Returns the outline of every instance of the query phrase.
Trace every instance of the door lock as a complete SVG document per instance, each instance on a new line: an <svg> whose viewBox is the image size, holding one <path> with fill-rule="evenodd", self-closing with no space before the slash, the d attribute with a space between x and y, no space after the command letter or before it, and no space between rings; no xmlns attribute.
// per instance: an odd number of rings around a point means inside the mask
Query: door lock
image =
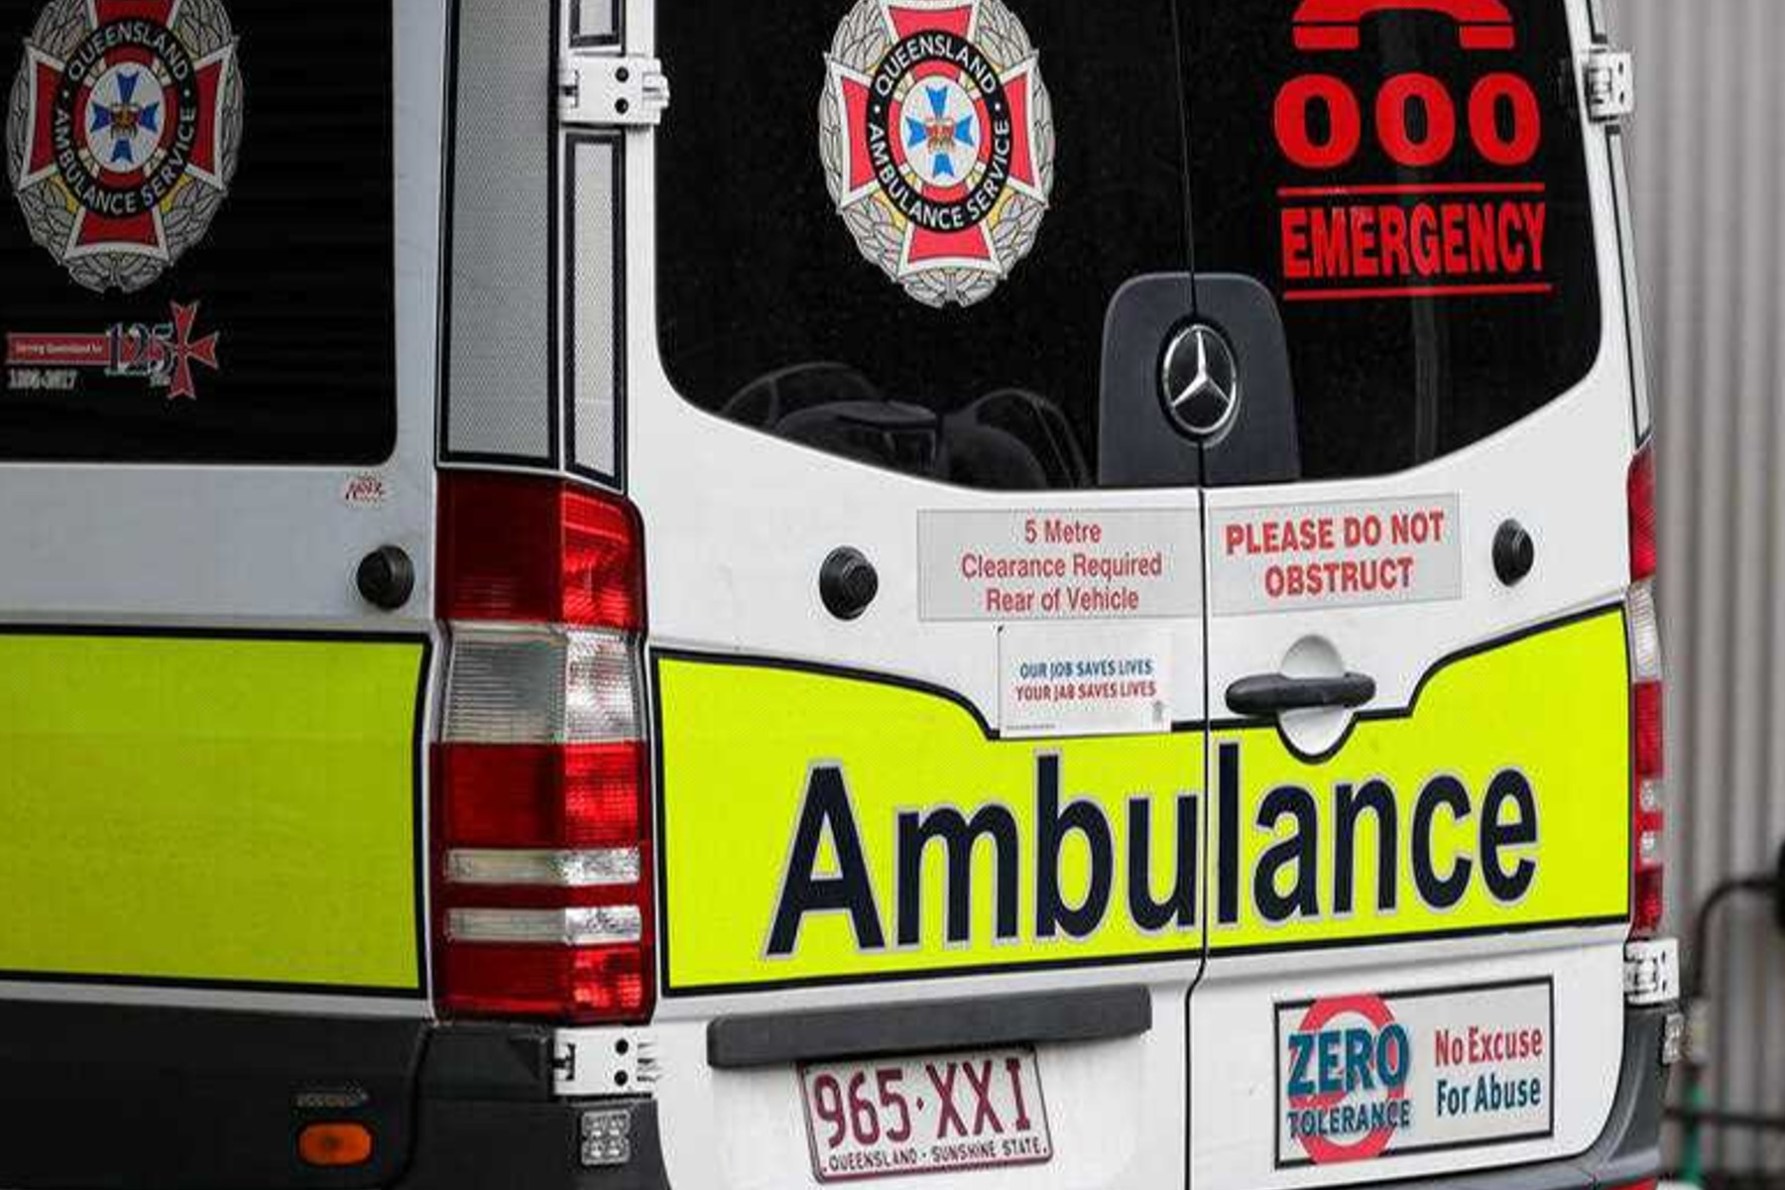
<svg viewBox="0 0 1785 1190"><path fill-rule="evenodd" d="M413 595L416 582L415 567L408 554L402 548L386 544L366 555L359 564L356 574L356 585L361 596L372 605L386 611L395 611L403 607Z"/></svg>
<svg viewBox="0 0 1785 1190"><path fill-rule="evenodd" d="M819 591L824 606L839 620L852 621L860 617L877 596L879 589L879 579L875 567L858 549L843 547L832 552L822 565L819 578Z"/></svg>
<svg viewBox="0 0 1785 1190"><path fill-rule="evenodd" d="M1496 574L1504 586L1511 587L1523 581L1532 571L1535 561L1535 543L1530 533L1517 520L1508 520L1498 529L1493 546L1493 560Z"/></svg>

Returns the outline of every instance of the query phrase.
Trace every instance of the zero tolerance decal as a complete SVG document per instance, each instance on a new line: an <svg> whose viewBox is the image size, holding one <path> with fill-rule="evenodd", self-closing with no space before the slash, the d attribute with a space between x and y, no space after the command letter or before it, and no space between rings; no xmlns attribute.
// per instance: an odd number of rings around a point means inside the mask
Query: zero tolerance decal
<svg viewBox="0 0 1785 1190"><path fill-rule="evenodd" d="M1490 986L1426 990L1397 994L1351 994L1276 1006L1276 1165L1277 1169L1375 1160L1383 1157L1543 1138L1554 1135L1555 1065L1553 986L1546 978Z"/></svg>
<svg viewBox="0 0 1785 1190"><path fill-rule="evenodd" d="M234 176L243 123L243 83L236 65L236 38L222 0L50 0L28 40L8 104L6 144L8 176L34 240L64 266L74 281L89 290L136 292L153 283L206 234Z"/></svg>
<svg viewBox="0 0 1785 1190"><path fill-rule="evenodd" d="M929 306L971 305L987 298L1034 245L1053 181L1054 129L1036 52L1018 18L999 0L860 0L842 20L831 49L819 114L821 154L832 198L861 251L917 300Z"/></svg>

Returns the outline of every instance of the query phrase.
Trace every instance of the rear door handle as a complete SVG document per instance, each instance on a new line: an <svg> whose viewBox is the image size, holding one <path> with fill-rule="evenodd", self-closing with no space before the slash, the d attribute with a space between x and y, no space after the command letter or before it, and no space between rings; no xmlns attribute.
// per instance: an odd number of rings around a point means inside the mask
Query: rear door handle
<svg viewBox="0 0 1785 1190"><path fill-rule="evenodd" d="M1242 716L1264 718L1291 711L1321 709L1353 709L1365 705L1375 697L1377 687L1373 678L1362 674L1349 673L1336 677L1298 678L1277 674L1259 675L1238 680L1227 689L1226 702L1231 711Z"/></svg>

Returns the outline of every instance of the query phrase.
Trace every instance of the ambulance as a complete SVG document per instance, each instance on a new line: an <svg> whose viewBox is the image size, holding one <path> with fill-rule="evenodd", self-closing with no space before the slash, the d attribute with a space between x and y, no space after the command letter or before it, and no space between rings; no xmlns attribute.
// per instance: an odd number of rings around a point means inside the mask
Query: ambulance
<svg viewBox="0 0 1785 1190"><path fill-rule="evenodd" d="M1425 1190L1642 1190L1657 1178L1664 1076L1680 1045L1675 948L1662 929L1663 794L1653 464L1622 155L1632 71L1590 0L7 0L0 21L5 172L0 238L0 1182L8 1190L796 1190L862 1182L886 1190L1305 1190L1393 1183Z"/></svg>

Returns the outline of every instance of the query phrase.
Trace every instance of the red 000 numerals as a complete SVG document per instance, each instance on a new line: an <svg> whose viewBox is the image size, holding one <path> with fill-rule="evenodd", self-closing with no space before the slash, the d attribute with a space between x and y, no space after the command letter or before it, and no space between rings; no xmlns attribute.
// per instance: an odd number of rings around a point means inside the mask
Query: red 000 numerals
<svg viewBox="0 0 1785 1190"><path fill-rule="evenodd" d="M913 1124L910 1101L902 1086L905 1072L896 1066L873 1071L873 1098L869 1098L868 1071L855 1073L845 1086L834 1074L821 1074L812 1081L813 1113L832 1129L824 1141L826 1148L835 1149L849 1139L862 1146L873 1146L883 1140L899 1145L913 1139ZM989 1123L993 1131L1002 1132L1005 1126L994 1109L991 1085L996 1068L989 1060L980 1064L947 1062L940 1071L934 1063L924 1066L940 1109L936 1140L980 1135ZM1016 1109L1015 1118L1007 1122L1021 1133L1032 1127L1021 1077L1021 1063L1013 1057L1005 1062ZM954 1099L959 1076L977 1103L964 1109Z"/></svg>
<svg viewBox="0 0 1785 1190"><path fill-rule="evenodd" d="M1273 127L1280 146L1291 163L1309 170L1332 170L1352 161L1363 140L1363 115L1360 100L1348 84L1334 75L1308 74L1290 80L1276 96ZM1449 157L1455 146L1458 128L1458 109L1446 84L1431 75L1412 73L1389 78L1377 95L1374 114L1378 140L1387 156L1401 167L1432 168ZM1523 166L1535 156L1542 138L1541 113L1536 93L1528 81L1515 74L1500 72L1487 75L1475 83L1467 103L1467 127L1476 150L1487 162L1504 167ZM1310 114L1317 103L1326 111L1328 128L1325 139L1317 139ZM1424 117L1417 135L1411 113L1417 105Z"/></svg>

